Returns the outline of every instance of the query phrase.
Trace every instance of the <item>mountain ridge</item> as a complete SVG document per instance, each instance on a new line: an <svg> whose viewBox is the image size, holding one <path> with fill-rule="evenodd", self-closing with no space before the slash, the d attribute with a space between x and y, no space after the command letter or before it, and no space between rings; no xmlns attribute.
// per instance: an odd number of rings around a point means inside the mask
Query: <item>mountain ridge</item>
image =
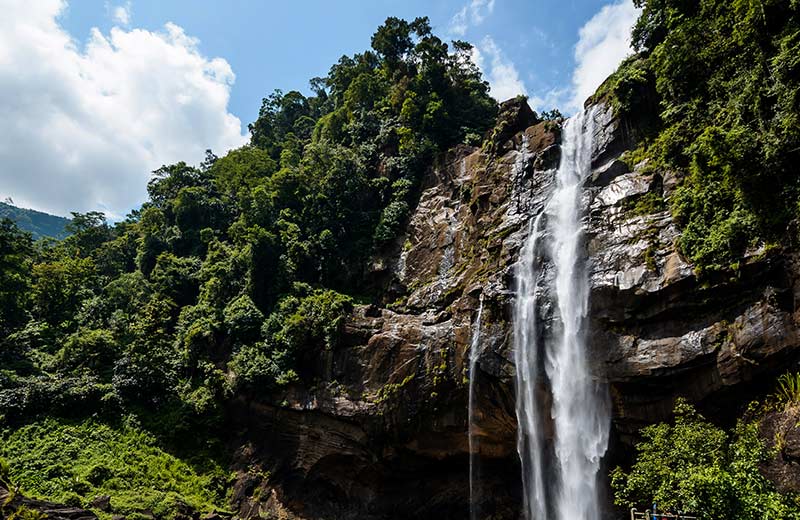
<svg viewBox="0 0 800 520"><path fill-rule="evenodd" d="M16 223L19 228L25 231L30 232L34 239L49 237L57 239L61 239L66 238L69 234L65 227L70 223L70 219L27 208L22 208L6 202L0 202L0 219L4 218L8 218Z"/></svg>

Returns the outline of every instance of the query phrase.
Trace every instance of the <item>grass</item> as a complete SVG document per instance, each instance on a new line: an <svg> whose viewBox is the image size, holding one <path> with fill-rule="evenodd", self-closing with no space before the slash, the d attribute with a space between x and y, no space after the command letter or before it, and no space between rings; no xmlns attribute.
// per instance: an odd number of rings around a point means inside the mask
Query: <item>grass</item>
<svg viewBox="0 0 800 520"><path fill-rule="evenodd" d="M9 478L28 495L84 508L97 495L110 495L113 513L121 513L134 520L145 511L150 511L160 518L173 518L178 507L185 504L199 511L224 510L225 496L229 475L218 462L208 459L201 465L195 460L192 464L166 451L151 434L132 424L111 425L91 420L76 422L53 419L45 419L14 430L4 430L0 436L0 455L9 461ZM104 519L111 514L95 511Z"/></svg>
<svg viewBox="0 0 800 520"><path fill-rule="evenodd" d="M778 378L778 382L776 396L780 402L787 406L800 403L800 373L785 373Z"/></svg>

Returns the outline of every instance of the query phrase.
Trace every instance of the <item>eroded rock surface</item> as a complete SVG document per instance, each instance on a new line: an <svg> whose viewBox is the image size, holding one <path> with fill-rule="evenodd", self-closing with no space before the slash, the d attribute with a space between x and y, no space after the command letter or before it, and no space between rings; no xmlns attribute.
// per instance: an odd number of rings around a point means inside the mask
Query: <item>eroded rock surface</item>
<svg viewBox="0 0 800 520"><path fill-rule="evenodd" d="M559 156L559 122L537 122L517 100L504 104L499 125L483 149L460 146L443 155L427 174L419 201L404 235L371 265L376 279L386 286L383 300L357 307L345 327L341 345L320 355L314 387L294 387L269 404L240 398L230 412L233 423L244 433L237 458L238 478L233 502L241 516L268 515L293 519L464 518L468 512L467 378L469 351L480 294L484 297L476 415L483 515L497 519L518 518L521 501L516 445L511 327L514 265L533 218L542 210L550 194ZM761 377L783 369L798 356L798 258L778 251L752 251L735 275L700 280L675 246L680 233L667 208L678 178L671 172L652 172L642 164L629 166L623 153L635 144L609 106L596 109L592 173L585 186L586 236L591 288L591 357L596 375L609 383L613 406L613 433L618 442L631 442L642 425L667 418L677 395L713 407L725 397L724 409Z"/></svg>

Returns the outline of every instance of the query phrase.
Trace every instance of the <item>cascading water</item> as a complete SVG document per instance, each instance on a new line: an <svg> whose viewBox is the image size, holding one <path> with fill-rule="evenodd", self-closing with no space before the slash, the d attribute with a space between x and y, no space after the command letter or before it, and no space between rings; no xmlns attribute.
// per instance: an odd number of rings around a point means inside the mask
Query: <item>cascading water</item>
<svg viewBox="0 0 800 520"><path fill-rule="evenodd" d="M476 373L475 370L480 351L481 322L483 307L483 294L481 294L477 316L472 331L472 336L470 350L468 375L469 381L468 408L468 434L469 454L470 520L476 520L478 517L478 508L476 502L476 481L475 468L477 456L475 442L474 413L474 409Z"/></svg>
<svg viewBox="0 0 800 520"><path fill-rule="evenodd" d="M597 520L600 516L598 473L601 459L607 449L609 420L605 390L590 376L586 354L585 325L588 303L588 285L583 252L581 187L590 167L593 112L582 113L567 121L563 127L561 160L556 175L555 189L545 208L532 222L516 268L516 296L514 312L514 342L517 382L518 450L522 467L525 516L527 520ZM550 334L545 334L541 329L538 317L544 299L540 294L546 293L555 306ZM548 409L540 396L547 395L548 384L551 401L549 426L553 429L552 442L545 442L544 433ZM552 265L552 273L546 273L542 267L545 261ZM542 378L542 366L547 379Z"/></svg>
<svg viewBox="0 0 800 520"><path fill-rule="evenodd" d="M516 298L514 312L514 353L517 376L516 389L516 409L518 421L518 438L517 449L521 461L524 496L524 510L527 519L544 519L546 515L546 506L544 464L542 458L542 425L541 416L536 396L538 381L538 368L539 364L536 311L538 277L539 273L535 266L539 242L539 232L542 212L529 225L528 237L522 248L517 266L516 287Z"/></svg>

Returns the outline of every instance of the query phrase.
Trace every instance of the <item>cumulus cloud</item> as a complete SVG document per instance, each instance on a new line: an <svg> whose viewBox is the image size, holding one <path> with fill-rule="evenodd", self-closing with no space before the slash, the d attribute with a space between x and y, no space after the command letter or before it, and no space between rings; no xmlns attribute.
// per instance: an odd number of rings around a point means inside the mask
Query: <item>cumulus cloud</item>
<svg viewBox="0 0 800 520"><path fill-rule="evenodd" d="M502 51L490 36L485 36L479 44L473 47L472 58L475 63L482 71L490 86L490 94L499 101L503 101L521 94L527 96L527 90L514 64L504 55Z"/></svg>
<svg viewBox="0 0 800 520"><path fill-rule="evenodd" d="M123 5L111 6L107 4L107 8L110 12L112 20L116 23L124 26L128 26L131 22L132 10L132 6L130 0Z"/></svg>
<svg viewBox="0 0 800 520"><path fill-rule="evenodd" d="M158 166L182 160L197 164L209 147L219 154L245 143L241 122L226 110L235 76L225 59L204 57L198 49L198 41L186 34L182 28L169 22L160 32L114 27L107 35L94 28L81 49L57 21L67 4L58 0L0 0L0 88L0 196L12 196L18 204L59 214L99 209L116 218L144 200L150 172Z"/></svg>
<svg viewBox="0 0 800 520"><path fill-rule="evenodd" d="M488 15L492 13L494 8L495 0L471 0L465 5L453 16L448 27L449 33L455 36L464 36L469 27L480 25Z"/></svg>
<svg viewBox="0 0 800 520"><path fill-rule="evenodd" d="M596 89L617 67L624 58L631 53L630 36L631 29L639 15L631 0L623 0L605 6L586 23L579 31L579 40L575 48L576 67L572 77L573 95L567 106L571 110L577 110Z"/></svg>

